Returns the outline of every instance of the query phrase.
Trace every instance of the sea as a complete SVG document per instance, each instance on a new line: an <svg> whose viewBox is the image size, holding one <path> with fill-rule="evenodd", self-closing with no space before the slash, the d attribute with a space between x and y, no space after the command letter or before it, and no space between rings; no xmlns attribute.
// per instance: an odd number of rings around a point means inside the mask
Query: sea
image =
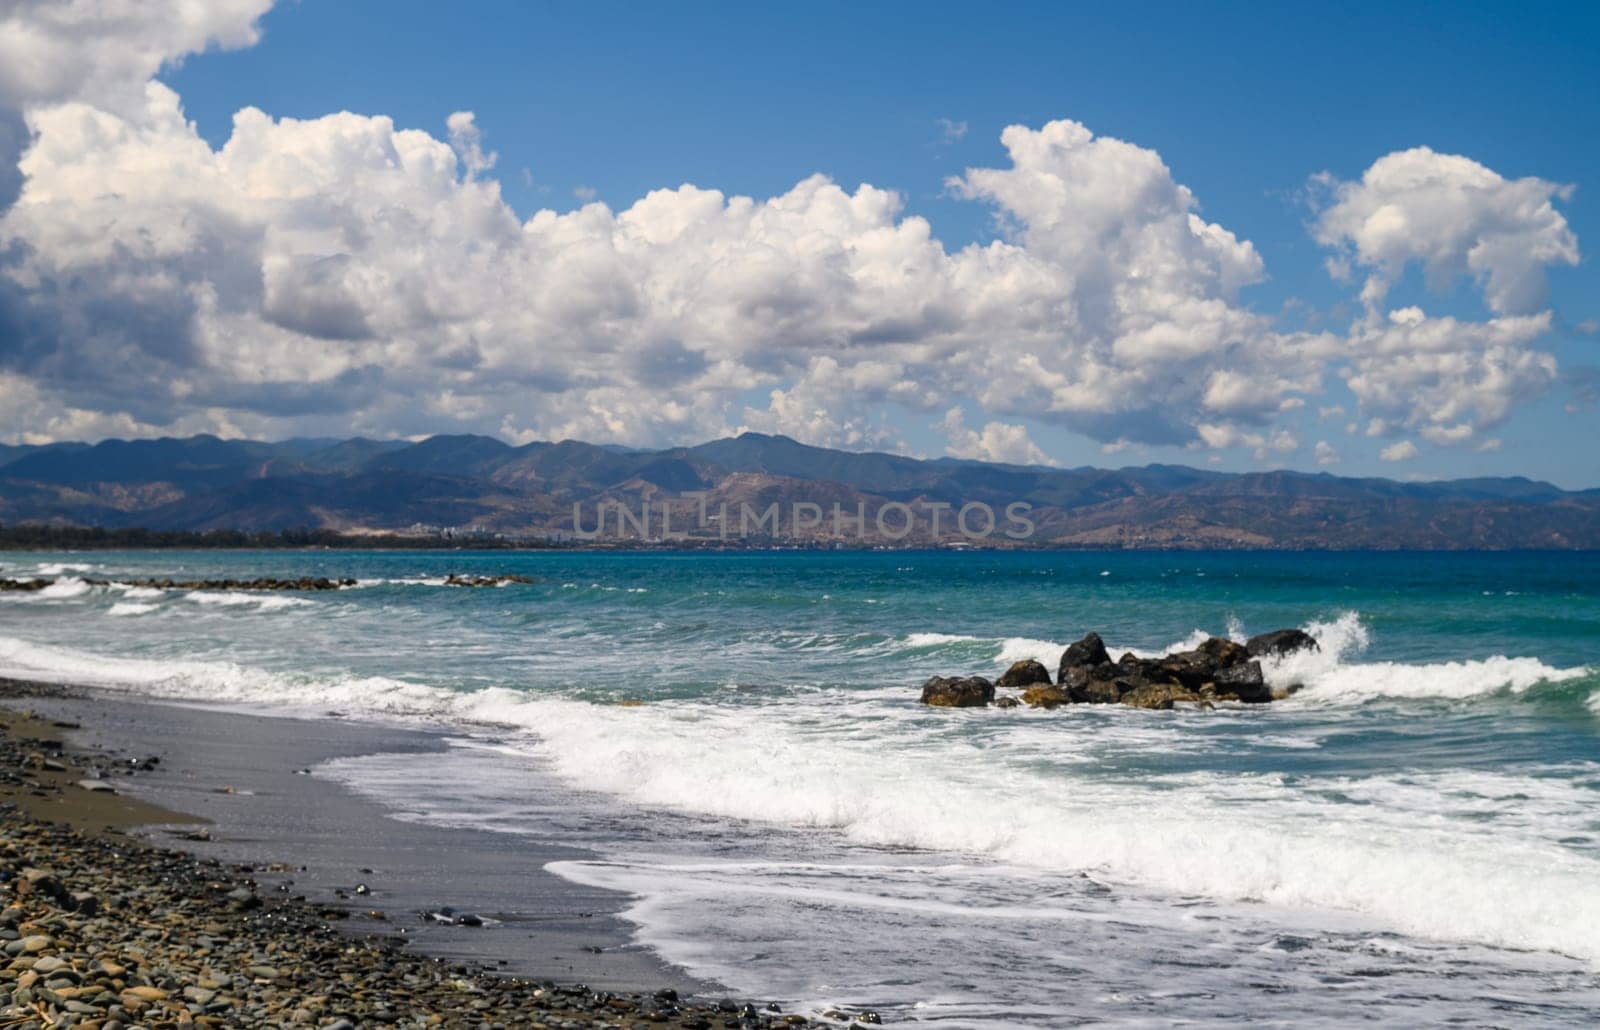
<svg viewBox="0 0 1600 1030"><path fill-rule="evenodd" d="M257 711L443 726L451 746L439 757L379 754L339 760L314 770L388 806L397 817L566 842L591 857L550 866L564 879L626 892L636 940L692 974L803 1010L877 1011L883 1020L960 1027L1190 1024L1592 1026L1600 1021L1600 555L1551 553L547 552L168 551L0 554L0 575L60 577L38 594L0 594L0 673ZM1267 663L1268 682L1305 688L1277 704L1163 711L1083 704L1053 710L933 709L918 704L920 683L934 674L995 676L1020 658L1055 666L1066 644L1097 630L1114 653L1154 654L1290 626L1308 630L1322 649ZM154 590L128 580L351 576L359 585L327 594ZM475 589L444 585L448 574L531 576L536 582Z"/></svg>

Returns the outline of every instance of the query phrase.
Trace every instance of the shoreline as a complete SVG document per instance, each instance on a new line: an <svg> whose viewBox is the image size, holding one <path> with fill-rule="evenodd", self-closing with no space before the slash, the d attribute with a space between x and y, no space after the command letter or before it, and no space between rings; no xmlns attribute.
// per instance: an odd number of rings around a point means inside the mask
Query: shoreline
<svg viewBox="0 0 1600 1030"><path fill-rule="evenodd" d="M144 897L159 894L170 869L232 886L187 899L229 926L229 941L238 948L270 948L288 925L318 944L321 964L252 986L272 996L320 997L310 984L341 969L340 947L356 957L368 997L345 999L346 1011L249 1010L255 996L242 982L226 981L224 989L185 982L157 1002L173 1017L204 1020L215 997L196 1003L188 994L233 990L242 1008L214 1013L231 1021L367 1022L385 1012L405 1025L455 1025L459 993L450 983L465 976L487 1008L470 1023L525 1025L531 1014L569 1026L668 1025L691 1027L812 1025L805 1017L769 1009L767 1000L731 1002L718 985L699 982L631 941L631 931L618 916L628 897L564 881L543 867L552 860L588 857L582 850L487 831L441 828L399 819L339 784L302 772L332 758L378 753L426 755L446 748L443 732L241 713L106 696L90 690L29 681L0 680L0 848L11 847L13 872L52 865L65 893L105 891L105 882L65 856L92 854ZM122 1016L103 1016L125 992L98 991L101 1017L141 1023L147 1017L124 1003ZM87 978L94 948L116 950L95 937L70 959ZM173 948L177 957L216 944L203 932ZM426 980L437 1007L406 978ZM17 982L0 981L0 1002L9 988L15 1009ZM435 913L453 909L458 925L447 925ZM400 984L389 984L390 972L404 969ZM73 998L56 991L62 1012ZM414 1010L407 1013L395 998L409 998Z"/></svg>

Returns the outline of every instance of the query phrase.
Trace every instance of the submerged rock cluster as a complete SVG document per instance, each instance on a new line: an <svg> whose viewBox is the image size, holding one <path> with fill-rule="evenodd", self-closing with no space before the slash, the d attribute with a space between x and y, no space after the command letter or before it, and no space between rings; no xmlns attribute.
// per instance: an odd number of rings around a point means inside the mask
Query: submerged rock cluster
<svg viewBox="0 0 1600 1030"><path fill-rule="evenodd" d="M517 574L483 575L449 574L446 578L444 585L451 586L476 588L501 586L511 584L531 584L537 582L534 578Z"/></svg>
<svg viewBox="0 0 1600 1030"><path fill-rule="evenodd" d="M95 587L119 586L167 590L228 591L324 591L356 586L357 580L350 578L307 577L289 579L269 577L246 579L176 580L169 578L122 579L116 580L86 577L80 581ZM38 591L54 584L57 580L48 578L34 578L25 580L0 579L0 591Z"/></svg>
<svg viewBox="0 0 1600 1030"><path fill-rule="evenodd" d="M1317 641L1303 630L1287 629L1259 635L1242 644L1223 638L1211 637L1192 650L1172 653L1159 658L1140 658L1130 652L1113 661L1099 635L1092 632L1063 651L1054 680L1046 666L1032 658L1014 663L996 682L980 676L930 678L922 687L921 702L936 707L1016 707L1023 704L1040 708L1083 703L1119 703L1148 709L1169 709L1180 702L1207 708L1219 701L1266 703L1294 694L1299 685L1277 688L1267 685L1259 659L1319 648ZM997 696L997 688L1020 690L1020 695Z"/></svg>
<svg viewBox="0 0 1600 1030"><path fill-rule="evenodd" d="M84 578L80 582L96 587L117 586L170 590L220 591L322 591L342 589L358 585L357 579L301 576L297 578L260 577L249 579L235 579L176 580L169 578L120 579ZM533 577L515 574L477 575L451 573L445 579L443 585L470 588L495 587L511 584L529 584L537 582ZM14 579L0 578L0 592L38 592L58 581L51 578Z"/></svg>

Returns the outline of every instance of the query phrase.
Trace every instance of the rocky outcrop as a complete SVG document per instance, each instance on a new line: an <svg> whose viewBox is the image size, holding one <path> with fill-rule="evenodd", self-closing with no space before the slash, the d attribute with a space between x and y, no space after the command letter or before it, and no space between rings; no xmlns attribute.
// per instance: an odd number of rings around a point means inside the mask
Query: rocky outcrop
<svg viewBox="0 0 1600 1030"><path fill-rule="evenodd" d="M1221 700L1237 700L1249 703L1264 703L1273 700L1272 692L1266 685L1259 661L1252 660L1218 671L1214 682L1214 695Z"/></svg>
<svg viewBox="0 0 1600 1030"><path fill-rule="evenodd" d="M1110 657L1101 638L1095 632L1090 632L1083 638L1066 649L1060 661L1057 682L1063 682L1067 670L1073 668L1091 668L1110 663Z"/></svg>
<svg viewBox="0 0 1600 1030"><path fill-rule="evenodd" d="M1120 704L1163 711L1181 703L1209 709L1216 702L1265 703L1285 698L1298 690L1300 686L1269 687L1258 655L1278 655L1318 646L1313 638L1299 630L1282 630L1252 638L1247 646L1224 638L1210 638L1191 650L1168 654L1159 658L1143 658L1129 651L1113 662L1099 635L1090 633L1064 650L1054 684L1041 662L1027 660L1014 663L997 682L1002 687L1023 688L1020 700L1012 695L1002 699L999 707L1027 706L1046 709L1075 704ZM922 701L926 704L950 707L979 707L994 701L994 686L981 677L934 677L923 686Z"/></svg>
<svg viewBox="0 0 1600 1030"><path fill-rule="evenodd" d="M444 585L449 586L477 588L488 587L496 587L514 583L523 584L529 584L537 582L531 577L513 574L497 575L472 575L450 574L446 579Z"/></svg>
<svg viewBox="0 0 1600 1030"><path fill-rule="evenodd" d="M1169 710L1178 702L1194 703L1204 705L1209 705L1202 696L1176 683L1145 683L1122 694L1119 700L1121 704L1156 710Z"/></svg>
<svg viewBox="0 0 1600 1030"><path fill-rule="evenodd" d="M118 585L167 590L228 591L318 591L335 590L357 585L354 578L302 577L290 579L263 577L248 580L236 579L174 580L169 578L151 579L125 579L113 580L86 578L84 582L94 586Z"/></svg>
<svg viewBox="0 0 1600 1030"><path fill-rule="evenodd" d="M1258 635L1250 638L1246 646L1250 657L1280 656L1303 650L1319 651L1321 646L1310 634L1298 629L1284 629Z"/></svg>
<svg viewBox="0 0 1600 1030"><path fill-rule="evenodd" d="M1108 662L1094 667L1082 666L1064 666L1057 684L1066 691L1073 703L1115 703L1119 698L1123 688L1118 682L1122 670Z"/></svg>
<svg viewBox="0 0 1600 1030"><path fill-rule="evenodd" d="M1015 662L996 682L998 688L1023 688L1038 684L1051 684L1051 677L1047 668L1036 660L1029 659Z"/></svg>
<svg viewBox="0 0 1600 1030"><path fill-rule="evenodd" d="M1031 707L1052 708L1072 702L1068 692L1057 686L1050 685L1047 680L1045 683L1032 686L1023 692L1021 700Z"/></svg>
<svg viewBox="0 0 1600 1030"><path fill-rule="evenodd" d="M988 705L995 697L995 687L989 680L978 676L966 677L932 677L923 685L921 699L922 704L939 707L982 707Z"/></svg>
<svg viewBox="0 0 1600 1030"><path fill-rule="evenodd" d="M356 585L357 581L351 578L301 577L294 579L264 577L252 579L178 580L166 578L112 580L100 578L85 578L81 581L91 586L104 587L113 585L168 590L231 591L311 591L334 590ZM29 580L0 579L0 591L37 591L56 583L55 579L36 578Z"/></svg>
<svg viewBox="0 0 1600 1030"><path fill-rule="evenodd" d="M1225 668L1242 663L1254 654L1248 647L1225 638L1211 637L1202 643L1197 650L1213 659L1219 668Z"/></svg>

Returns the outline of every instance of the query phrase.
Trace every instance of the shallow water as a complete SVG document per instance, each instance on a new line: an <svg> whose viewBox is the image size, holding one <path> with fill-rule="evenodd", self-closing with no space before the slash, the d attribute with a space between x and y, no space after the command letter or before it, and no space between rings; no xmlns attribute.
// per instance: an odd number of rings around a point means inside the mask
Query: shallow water
<svg viewBox="0 0 1600 1030"><path fill-rule="evenodd" d="M1354 1018L1475 1024L1592 1025L1600 1004L1600 555L763 554L759 555L227 553L4 555L2 574L112 577L355 576L362 586L335 594L206 593L91 587L68 578L38 595L0 595L0 671L204 700L379 718L422 718L459 725L462 745L434 765L377 755L320 769L416 818L558 837L593 848L602 860L561 866L563 876L633 892L640 938L692 971L748 993L814 1004L860 1005L946 1025L1060 1024L1062 1014L1127 1023L1265 1018L1346 1026ZM1161 652L1211 633L1238 637L1286 625L1310 628L1325 649L1269 668L1269 679L1307 685L1291 701L1205 713L1078 706L1053 712L924 710L916 687L931 673L997 672L1019 657L1055 664L1065 643L1096 628L1114 651ZM524 572L539 583L473 590L442 586L447 572Z"/></svg>

